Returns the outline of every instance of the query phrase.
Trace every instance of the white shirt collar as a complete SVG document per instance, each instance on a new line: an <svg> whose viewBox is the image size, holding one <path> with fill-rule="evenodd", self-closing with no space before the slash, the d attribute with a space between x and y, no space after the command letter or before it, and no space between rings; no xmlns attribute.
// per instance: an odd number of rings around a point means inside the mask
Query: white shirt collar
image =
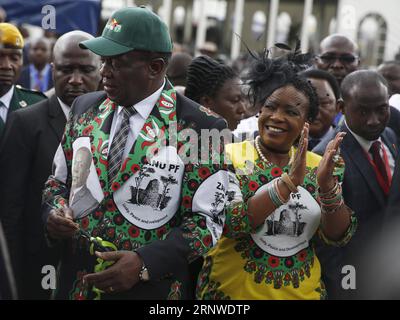
<svg viewBox="0 0 400 320"><path fill-rule="evenodd" d="M165 78L162 85L157 91L156 91L152 94L151 95L135 104L134 107L139 115L144 119L146 120L150 114L154 106L157 102L165 85ZM117 112L119 116L122 110L123 110L123 106L118 106Z"/></svg>
<svg viewBox="0 0 400 320"><path fill-rule="evenodd" d="M378 139L371 141L364 138L358 135L351 130L347 124L346 120L344 120L346 126L350 132L354 137L360 145L362 148L362 149L368 153L369 153L370 149L372 145L375 141L379 141L382 143L380 136Z"/></svg>
<svg viewBox="0 0 400 320"><path fill-rule="evenodd" d="M4 104L7 109L9 109L10 104L14 93L14 85L13 85L6 94L4 94L1 98L0 96L0 101Z"/></svg>
<svg viewBox="0 0 400 320"><path fill-rule="evenodd" d="M57 96L57 99L65 116L68 121L69 119L69 117L70 107L67 105Z"/></svg>

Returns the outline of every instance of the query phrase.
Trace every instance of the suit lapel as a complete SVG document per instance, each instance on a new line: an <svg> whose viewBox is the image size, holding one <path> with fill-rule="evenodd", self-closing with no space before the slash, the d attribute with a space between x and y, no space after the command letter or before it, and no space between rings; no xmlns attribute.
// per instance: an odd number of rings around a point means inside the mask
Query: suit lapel
<svg viewBox="0 0 400 320"><path fill-rule="evenodd" d="M3 131L5 127L5 124L1 117L0 118L0 138L1 136Z"/></svg>
<svg viewBox="0 0 400 320"><path fill-rule="evenodd" d="M21 107L20 104L20 99L19 92L15 86L14 87L14 92L11 101L10 100L9 112L17 110Z"/></svg>
<svg viewBox="0 0 400 320"><path fill-rule="evenodd" d="M378 182L374 171L366 156L364 151L353 135L345 127L343 131L347 132L342 144L343 144L342 151L344 153L351 159L355 167L357 167L363 177L375 196L381 204L385 204L385 200L383 192Z"/></svg>
<svg viewBox="0 0 400 320"><path fill-rule="evenodd" d="M386 129L382 134L381 136L383 141L385 144L389 149L392 154L393 158L396 159L397 159L398 153L397 147L394 141L391 140L389 134L388 136Z"/></svg>
<svg viewBox="0 0 400 320"><path fill-rule="evenodd" d="M49 105L48 113L49 121L50 125L54 132L57 137L58 141L61 141L62 136L66 122L66 118L64 113L58 101L57 97L54 94L48 101L48 107Z"/></svg>

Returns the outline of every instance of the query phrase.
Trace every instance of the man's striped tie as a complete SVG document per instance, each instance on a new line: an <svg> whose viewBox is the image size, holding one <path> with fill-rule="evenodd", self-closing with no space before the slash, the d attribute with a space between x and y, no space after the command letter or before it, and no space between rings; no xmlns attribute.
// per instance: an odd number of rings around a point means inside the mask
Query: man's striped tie
<svg viewBox="0 0 400 320"><path fill-rule="evenodd" d="M123 117L119 131L115 135L112 141L108 155L108 177L110 183L115 179L121 167L122 157L124 152L127 139L130 127L129 124L129 118L137 113L136 109L133 107L124 107L122 113L123 111Z"/></svg>

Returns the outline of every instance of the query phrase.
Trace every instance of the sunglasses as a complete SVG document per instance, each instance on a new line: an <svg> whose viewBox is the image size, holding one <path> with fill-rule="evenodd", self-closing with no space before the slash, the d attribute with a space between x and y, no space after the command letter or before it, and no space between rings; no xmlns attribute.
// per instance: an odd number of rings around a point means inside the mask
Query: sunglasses
<svg viewBox="0 0 400 320"><path fill-rule="evenodd" d="M351 54L335 55L326 54L317 56L323 63L327 64L331 64L338 60L343 64L351 64L355 62L359 57Z"/></svg>

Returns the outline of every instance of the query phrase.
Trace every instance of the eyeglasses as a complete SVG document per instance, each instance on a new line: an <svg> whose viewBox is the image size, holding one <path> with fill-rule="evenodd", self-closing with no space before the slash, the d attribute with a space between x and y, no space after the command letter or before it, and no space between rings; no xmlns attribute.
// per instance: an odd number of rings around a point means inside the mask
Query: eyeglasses
<svg viewBox="0 0 400 320"><path fill-rule="evenodd" d="M355 61L359 59L359 57L351 54L335 55L328 54L325 54L317 56L323 63L327 64L331 64L338 60L343 64L351 64L355 62Z"/></svg>

